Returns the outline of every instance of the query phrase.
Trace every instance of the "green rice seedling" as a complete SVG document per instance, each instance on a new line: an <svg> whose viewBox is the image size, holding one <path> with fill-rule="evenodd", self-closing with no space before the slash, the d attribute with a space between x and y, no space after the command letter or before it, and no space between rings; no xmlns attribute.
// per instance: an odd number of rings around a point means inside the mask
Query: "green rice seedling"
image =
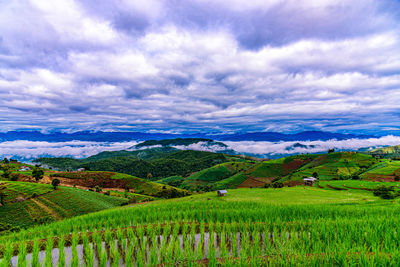
<svg viewBox="0 0 400 267"><path fill-rule="evenodd" d="M128 239L124 241L126 242L126 247L127 248L125 256L125 265L128 266L133 266L134 263L133 262L134 246L130 244L130 240L132 239Z"/></svg>
<svg viewBox="0 0 400 267"><path fill-rule="evenodd" d="M27 262L26 258L27 254L27 244L25 243L21 243L19 247L18 256L18 267L23 267L27 266Z"/></svg>
<svg viewBox="0 0 400 267"><path fill-rule="evenodd" d="M58 262L58 266L65 266L65 253L64 246L65 240L64 236L61 236L61 237L58 242L59 256Z"/></svg>
<svg viewBox="0 0 400 267"><path fill-rule="evenodd" d="M38 267L40 265L39 262L40 243L40 240L36 239L33 242L32 252L32 256L31 265L33 267Z"/></svg>
<svg viewBox="0 0 400 267"><path fill-rule="evenodd" d="M93 266L94 262L94 252L92 247L90 243L89 242L89 238L86 236L88 235L83 235L82 240L83 238L83 251L85 262L87 266Z"/></svg>
<svg viewBox="0 0 400 267"><path fill-rule="evenodd" d="M13 245L10 241L9 243L5 244L5 250L2 261L1 260L2 266L6 267L11 266L11 261L13 254Z"/></svg>
<svg viewBox="0 0 400 267"><path fill-rule="evenodd" d="M47 240L46 247L45 265L47 267L52 267L52 254L53 244L53 240L50 236Z"/></svg>
<svg viewBox="0 0 400 267"><path fill-rule="evenodd" d="M77 248L78 243L78 239L79 237L77 233L73 233L72 236L71 248L72 252L71 266L78 266L79 264L79 260Z"/></svg>

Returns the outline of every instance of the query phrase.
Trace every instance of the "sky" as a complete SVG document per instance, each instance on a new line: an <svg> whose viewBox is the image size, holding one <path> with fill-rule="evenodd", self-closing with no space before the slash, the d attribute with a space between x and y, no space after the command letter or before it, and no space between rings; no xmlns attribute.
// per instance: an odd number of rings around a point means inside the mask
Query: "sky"
<svg viewBox="0 0 400 267"><path fill-rule="evenodd" d="M294 132L309 130L361 133L400 133L400 1L394 0L267 0L134 0L84 0L80 1L66 0L0 0L0 131L19 130L63 131L94 130L112 131L211 132L263 131Z"/></svg>

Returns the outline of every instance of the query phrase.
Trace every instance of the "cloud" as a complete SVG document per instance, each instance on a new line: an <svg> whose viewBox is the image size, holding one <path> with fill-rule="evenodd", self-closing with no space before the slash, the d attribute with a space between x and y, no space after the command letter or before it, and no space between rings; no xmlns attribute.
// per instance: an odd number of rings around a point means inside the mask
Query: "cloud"
<svg viewBox="0 0 400 267"><path fill-rule="evenodd" d="M224 143L228 145L232 149L240 153L262 154L295 154L316 153L325 152L333 148L337 150L351 150L355 151L364 148L371 148L398 145L400 144L400 137L398 136L389 135L378 138L361 139L353 138L355 139L319 141L299 141L281 142L247 141L234 142L232 141L225 141ZM304 146L295 146L295 144L300 144Z"/></svg>
<svg viewBox="0 0 400 267"><path fill-rule="evenodd" d="M22 140L17 140L15 141L0 142L0 157L15 158L21 158L27 160L33 159L41 156L60 157L68 157L79 158L88 157L99 153L103 151L114 151L126 149L138 143L134 141L128 142L114 142L110 143L81 141L59 142L32 141Z"/></svg>
<svg viewBox="0 0 400 267"><path fill-rule="evenodd" d="M281 129L287 131L318 129L334 131L359 131L386 132L400 122L400 89L400 59L399 2L392 0L377 1L311 0L299 2L294 0L218 1L198 0L170 1L82 1L64 0L54 3L38 0L18 0L0 2L0 131L37 128L47 131L56 130L113 130L199 132L258 131L268 129Z"/></svg>
<svg viewBox="0 0 400 267"><path fill-rule="evenodd" d="M337 140L319 141L301 141L279 142L255 141L223 141L228 147L216 145L210 145L205 142L200 142L186 146L173 146L181 150L195 150L213 152L225 152L230 149L239 153L244 153L260 155L264 155L264 157L273 157L292 154L319 153L327 151L332 148L339 150L349 150L356 151L360 149L364 149L396 145L400 144L400 136L389 135L378 138ZM126 150L139 143L135 141L125 142L102 142L80 141L58 142L18 140L14 141L0 142L0 157L15 158L22 159L28 161L41 156L52 157L64 157L83 158L91 156L104 151L111 151ZM157 145L148 148L161 147Z"/></svg>

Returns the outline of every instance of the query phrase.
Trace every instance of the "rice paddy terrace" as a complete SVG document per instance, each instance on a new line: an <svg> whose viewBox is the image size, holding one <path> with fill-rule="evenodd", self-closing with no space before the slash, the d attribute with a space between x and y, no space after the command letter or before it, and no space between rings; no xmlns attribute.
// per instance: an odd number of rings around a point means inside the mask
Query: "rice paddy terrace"
<svg viewBox="0 0 400 267"><path fill-rule="evenodd" d="M64 187L59 187L56 191L50 184L41 184L25 182L5 181L0 181L0 188L5 197L3 203L0 207L0 231L11 230L28 227L37 224L58 220L101 210L115 207L128 202L128 199L108 196L80 189Z"/></svg>
<svg viewBox="0 0 400 267"><path fill-rule="evenodd" d="M0 236L0 265L37 266L38 262L47 266L54 264L73 266L83 265L88 266L221 266L395 266L400 260L399 245L400 220L398 213L400 206L398 200L386 201L373 196L371 192L362 189L334 190L327 188L297 186L278 189L230 189L226 197L217 197L215 192L168 200L160 200L140 205L128 206L106 210L31 228L18 232Z"/></svg>

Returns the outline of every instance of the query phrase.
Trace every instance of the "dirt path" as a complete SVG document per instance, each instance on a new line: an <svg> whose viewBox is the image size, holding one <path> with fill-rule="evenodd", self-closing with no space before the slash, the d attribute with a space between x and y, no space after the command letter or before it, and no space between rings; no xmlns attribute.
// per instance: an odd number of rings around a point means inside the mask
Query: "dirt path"
<svg viewBox="0 0 400 267"><path fill-rule="evenodd" d="M37 200L38 199L32 198L31 199L32 201L44 210L49 214L51 215L58 220L59 218L60 220L60 216L55 212L44 204Z"/></svg>

